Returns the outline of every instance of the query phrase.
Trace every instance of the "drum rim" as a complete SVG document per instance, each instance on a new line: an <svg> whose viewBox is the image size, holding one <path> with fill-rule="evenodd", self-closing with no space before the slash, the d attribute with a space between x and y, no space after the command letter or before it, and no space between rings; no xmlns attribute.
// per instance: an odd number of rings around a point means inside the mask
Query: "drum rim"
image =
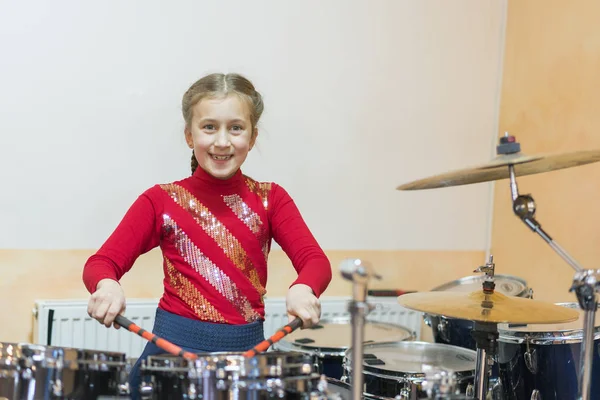
<svg viewBox="0 0 600 400"><path fill-rule="evenodd" d="M571 344L583 342L583 329L570 329L538 331L523 331L516 327L508 329L501 327L507 327L509 324L498 324L498 334L499 332L498 342L513 344L521 344L527 342L530 344L543 345ZM578 302L560 302L553 304L561 306L567 306L570 308L579 308ZM600 325L594 328L594 340L600 339ZM596 320L596 323L600 322Z"/></svg>
<svg viewBox="0 0 600 400"><path fill-rule="evenodd" d="M311 370L303 373L298 372L295 376L307 376L313 373L314 356L306 353L294 351L269 351L257 354L249 358L244 356L242 352L231 352L223 351L221 352L204 352L194 353L199 357L194 360L186 360L182 357L170 354L151 355L146 358L144 369L149 371L156 370L163 370L165 366L158 366L151 364L155 360L167 359L170 360L185 361L188 365L182 365L168 366L174 371L184 371L204 369L210 370L231 371L246 371L240 375L248 379L247 374L252 374L258 371L270 371L266 376L286 377L286 371L293 370L305 371L307 365L311 365ZM274 359L278 361L274 363L267 362ZM273 370L282 372L272 373ZM257 363L256 360L262 360ZM221 365L224 361L225 365Z"/></svg>
<svg viewBox="0 0 600 400"><path fill-rule="evenodd" d="M55 351L62 351L65 356L62 360L62 369L91 369L96 370L108 367L125 367L127 364L125 353L63 346L46 345L22 342L14 344L16 348L16 353L15 357L18 359L31 359L35 363L41 363L43 367L54 368L60 368L55 365L60 358L50 354ZM107 355L110 357L104 360L100 359L88 359L87 356L96 354ZM35 353L31 355L23 354L29 351Z"/></svg>
<svg viewBox="0 0 600 400"><path fill-rule="evenodd" d="M351 345L347 345L342 347L314 346L306 345L288 340L284 337L284 338L275 343L273 347L282 351L297 351L311 354L321 358L330 357L344 357ZM403 325L366 318L365 324L372 324L399 328L407 334L407 338L397 341L413 341L416 339L416 335L414 331ZM319 324L328 322L334 320L338 320L342 322L333 324L340 325L351 322L351 318L349 317L335 317L321 320ZM372 341L365 341L364 344L379 343L371 340Z"/></svg>
<svg viewBox="0 0 600 400"><path fill-rule="evenodd" d="M449 347L459 351L464 354L468 354L474 357L474 364L473 369L463 370L452 370L456 375L459 381L475 376L475 366L477 354L475 350L453 345L440 343L435 343L420 341L401 341L399 342L377 342L366 344L363 348L363 352L366 352L368 346L377 345L405 345L409 346L416 345L420 345L436 347ZM376 366L365 365L363 359L363 367L362 365L363 374L367 374L375 377L392 379L400 382L405 381L419 381L424 379L426 375L424 372L413 372L395 371L379 368ZM352 352L351 348L346 351L343 362L343 369L351 373L351 361L349 358Z"/></svg>
<svg viewBox="0 0 600 400"><path fill-rule="evenodd" d="M465 283L475 283L475 281L482 281L485 277L482 275L471 275L451 281L447 282L432 289L429 291L444 291L449 288L459 286ZM522 278L513 275L505 274L495 274L493 278L501 278L515 281L523 285L523 290L515 295L511 295L509 296L520 297L527 294L529 289L527 281Z"/></svg>
<svg viewBox="0 0 600 400"><path fill-rule="evenodd" d="M293 352L285 351L276 351L267 351L259 353L250 358L245 357L243 351L229 351L207 352L194 352L194 354L198 356L198 359L226 358L231 357L242 360L246 360L256 358L263 358L284 357L282 358L292 357L305 358L307 353L292 351ZM168 354L160 354L156 355L149 355L146 359L170 359L185 360L184 358L178 355Z"/></svg>

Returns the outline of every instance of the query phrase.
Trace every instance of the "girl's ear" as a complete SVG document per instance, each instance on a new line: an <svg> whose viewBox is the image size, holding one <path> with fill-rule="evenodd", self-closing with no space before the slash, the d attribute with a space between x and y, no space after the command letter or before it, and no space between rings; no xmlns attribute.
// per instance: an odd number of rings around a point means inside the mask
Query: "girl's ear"
<svg viewBox="0 0 600 400"><path fill-rule="evenodd" d="M250 150L254 147L258 134L258 129L256 128L254 128L252 134L250 142Z"/></svg>
<svg viewBox="0 0 600 400"><path fill-rule="evenodd" d="M193 141L191 132L189 128L185 128L184 132L185 134L186 143L187 143L190 149L193 149Z"/></svg>

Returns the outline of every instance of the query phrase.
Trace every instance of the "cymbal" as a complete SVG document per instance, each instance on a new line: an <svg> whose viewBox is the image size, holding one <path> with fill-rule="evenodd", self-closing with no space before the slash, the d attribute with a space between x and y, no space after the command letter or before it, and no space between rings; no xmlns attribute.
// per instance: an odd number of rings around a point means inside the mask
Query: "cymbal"
<svg viewBox="0 0 600 400"><path fill-rule="evenodd" d="M486 294L481 289L470 293L448 292L425 292L406 294L399 297L397 302L404 307L429 314L480 322L522 324L546 324L576 321L579 316L578 311L553 304L530 299L510 296L497 292Z"/></svg>
<svg viewBox="0 0 600 400"><path fill-rule="evenodd" d="M398 186L396 190L417 190L438 188L455 186L506 179L510 177L508 166L514 165L515 176L522 176L579 166L600 161L600 149L549 155L527 155L519 153L500 155L485 164L465 169L450 172L411 182Z"/></svg>

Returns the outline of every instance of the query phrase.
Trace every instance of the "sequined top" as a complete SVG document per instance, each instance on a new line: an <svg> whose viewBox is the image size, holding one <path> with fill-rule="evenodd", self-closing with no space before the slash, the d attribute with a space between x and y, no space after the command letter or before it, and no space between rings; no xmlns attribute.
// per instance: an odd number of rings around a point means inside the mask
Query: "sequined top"
<svg viewBox="0 0 600 400"><path fill-rule="evenodd" d="M88 290L93 293L99 281L106 278L118 280L131 268L137 257L160 245L163 254L164 292L159 304L160 308L185 317L218 323L241 324L264 319L264 298L267 279L267 260L272 240L276 241L288 256L299 275L293 284L300 283L310 286L319 297L331 280L331 267L329 261L309 230L291 197L282 187L274 183L258 182L242 174L241 169L229 180L218 180L197 167L196 172L188 178L168 184L157 185L144 192L132 205L116 229L95 255L89 258L84 268L83 279Z"/></svg>

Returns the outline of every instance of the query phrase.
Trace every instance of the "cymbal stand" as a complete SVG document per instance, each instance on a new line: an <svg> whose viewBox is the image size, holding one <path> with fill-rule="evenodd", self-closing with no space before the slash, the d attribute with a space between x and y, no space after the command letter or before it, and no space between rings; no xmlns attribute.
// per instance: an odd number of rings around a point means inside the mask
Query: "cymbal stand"
<svg viewBox="0 0 600 400"><path fill-rule="evenodd" d="M475 398L479 400L485 400L489 389L489 385L490 367L497 350L497 341L499 334L497 328L497 324L493 323L485 323L475 321L471 334L476 342L477 358L476 357L475 382Z"/></svg>
<svg viewBox="0 0 600 400"><path fill-rule="evenodd" d="M344 278L353 282L353 298L350 302L348 308L351 315L352 352L351 367L352 374L351 379L352 389L352 400L363 400L363 358L364 330L365 318L372 307L366 302L367 292L367 283L371 277L381 280L381 276L375 274L369 265L359 259L349 259L342 262L340 266L341 273Z"/></svg>
<svg viewBox="0 0 600 400"><path fill-rule="evenodd" d="M581 351L580 369L578 375L578 399L589 400L591 389L591 376L593 357L593 341L595 321L595 314L598 307L597 293L600 289L600 270L585 269L565 250L548 235L541 227L540 223L534 218L536 209L535 201L531 195L520 195L518 189L514 165L509 165L510 188L513 206L513 211L530 229L536 233L568 264L576 271L570 291L575 291L580 307L585 313L583 336ZM513 136L506 135L500 139L500 143L497 147L497 154L512 154L520 151L520 146Z"/></svg>
<svg viewBox="0 0 600 400"><path fill-rule="evenodd" d="M495 355L497 350L497 340L499 336L496 323L479 322L475 320L471 334L476 343L477 356L476 360L475 377L475 398L479 400L485 400L489 389L490 366L493 364ZM483 294L489 295L493 294L495 289L494 276L495 265L491 254L488 263L484 266L479 267L473 272L484 272L486 275L482 285ZM482 300L483 313L493 308L492 301Z"/></svg>

